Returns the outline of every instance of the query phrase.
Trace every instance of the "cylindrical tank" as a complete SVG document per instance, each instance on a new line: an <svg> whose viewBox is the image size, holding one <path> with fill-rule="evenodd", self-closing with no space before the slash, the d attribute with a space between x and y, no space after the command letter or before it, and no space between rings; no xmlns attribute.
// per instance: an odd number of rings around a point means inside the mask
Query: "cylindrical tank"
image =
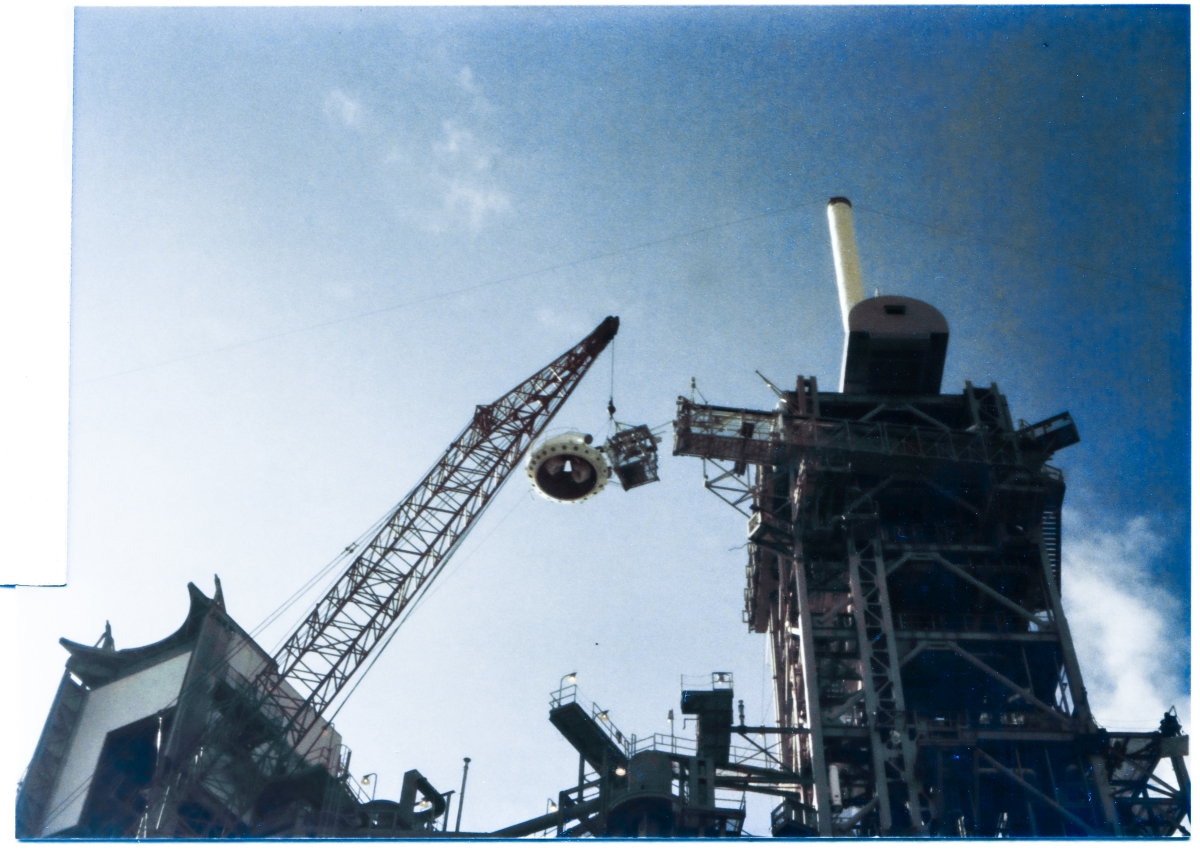
<svg viewBox="0 0 1200 850"><path fill-rule="evenodd" d="M851 311L843 369L842 393L884 395L938 395L940 391L949 336L949 326L943 314L931 305L917 299L900 296L880 296L859 302Z"/></svg>
<svg viewBox="0 0 1200 850"><path fill-rule="evenodd" d="M674 837L676 824L673 789L674 771L670 754L654 751L645 751L633 755L619 784L615 783L607 825L608 836L619 838L632 837Z"/></svg>
<svg viewBox="0 0 1200 850"><path fill-rule="evenodd" d="M865 298L858 256L850 201L843 197L830 198L827 209L841 312L844 329L848 333L850 328L849 315L854 306Z"/></svg>

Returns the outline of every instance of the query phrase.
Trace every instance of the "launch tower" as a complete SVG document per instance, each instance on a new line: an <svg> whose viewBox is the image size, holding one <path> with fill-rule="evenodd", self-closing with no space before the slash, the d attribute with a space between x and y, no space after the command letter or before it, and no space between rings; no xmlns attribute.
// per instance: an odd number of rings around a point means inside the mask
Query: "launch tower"
<svg viewBox="0 0 1200 850"><path fill-rule="evenodd" d="M1152 733L1109 733L1094 721L1061 600L1060 516L1064 492L1063 474L1047 462L1080 439L1068 412L1028 425L1014 421L996 384L940 392L950 327L936 307L897 295L864 299L848 200L834 198L829 213L846 340L840 392L818 391L816 377L800 377L770 411L713 406L679 398L674 453L713 461L723 472L708 484L748 517L749 557L744 615L751 631L767 634L773 659L778 727L804 729L782 739L784 761L807 781L798 801L783 805L772 820L775 834L1005 836L1174 835L1188 811L1187 742L1172 714ZM1153 775L1161 759L1171 759L1176 787Z"/></svg>

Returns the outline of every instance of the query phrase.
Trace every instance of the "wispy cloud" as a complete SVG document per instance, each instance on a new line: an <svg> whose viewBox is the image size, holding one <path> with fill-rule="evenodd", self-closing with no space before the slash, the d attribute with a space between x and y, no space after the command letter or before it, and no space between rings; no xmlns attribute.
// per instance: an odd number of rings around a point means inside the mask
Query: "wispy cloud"
<svg viewBox="0 0 1200 850"><path fill-rule="evenodd" d="M473 229L479 230L495 215L508 211L512 207L508 194L501 189L493 172L497 149L483 140L473 131L464 127L454 120L447 120L442 123L442 136L433 146L435 179L441 186L441 214L432 217L427 224L431 230L442 230L454 222L465 222Z"/></svg>
<svg viewBox="0 0 1200 850"><path fill-rule="evenodd" d="M466 91L470 93L476 93L476 89L474 83L473 73L470 67L464 66L458 73L457 78L460 86Z"/></svg>
<svg viewBox="0 0 1200 850"><path fill-rule="evenodd" d="M444 197L445 208L452 213L464 213L474 229L481 227L486 217L492 213L501 212L510 209L510 203L507 196L497 190L470 185L458 180L452 180L448 190Z"/></svg>
<svg viewBox="0 0 1200 850"><path fill-rule="evenodd" d="M537 320L542 327L567 334L580 335L587 333L592 326L589 322L595 317L570 307L564 310L557 307L544 306L537 311L536 316Z"/></svg>
<svg viewBox="0 0 1200 850"><path fill-rule="evenodd" d="M414 110L390 137L382 161L394 182L397 213L429 233L479 232L510 212L514 204L504 178L506 165L510 165L496 139L502 135L496 123L500 112L489 104L481 93L482 85L467 66L452 70L443 68L429 84L431 94L423 100L436 108L428 110ZM342 107L342 100L331 95L329 110L336 115ZM357 120L356 108L350 110L352 120ZM425 123L435 115L434 123Z"/></svg>
<svg viewBox="0 0 1200 850"><path fill-rule="evenodd" d="M455 166L478 172L485 172L491 167L494 150L477 138L471 131L462 128L452 121L444 121L443 125L444 139L435 144L435 149Z"/></svg>
<svg viewBox="0 0 1200 850"><path fill-rule="evenodd" d="M1186 725L1191 700L1184 671L1188 651L1185 602L1155 578L1152 566L1165 550L1165 539L1145 516L1119 524L1106 526L1069 509L1064 512L1063 592L1065 610L1080 660L1092 710L1102 726L1128 731L1155 729L1164 711L1175 704Z"/></svg>
<svg viewBox="0 0 1200 850"><path fill-rule="evenodd" d="M327 94L324 103L324 111L327 117L348 127L356 127L360 124L362 111L360 103L352 99L339 89L334 89Z"/></svg>

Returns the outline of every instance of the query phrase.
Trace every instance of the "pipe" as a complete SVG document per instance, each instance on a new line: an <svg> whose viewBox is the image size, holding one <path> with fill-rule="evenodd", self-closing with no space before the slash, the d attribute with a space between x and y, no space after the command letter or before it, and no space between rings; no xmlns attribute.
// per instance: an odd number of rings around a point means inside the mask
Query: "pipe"
<svg viewBox="0 0 1200 850"><path fill-rule="evenodd" d="M429 817L432 822L446 809L446 800L418 770L413 769L406 772L403 777L402 788L399 803L402 811L406 817L411 817L416 811L416 795L419 790L431 805L432 811Z"/></svg>
<svg viewBox="0 0 1200 850"><path fill-rule="evenodd" d="M489 833L487 837L498 838L511 838L522 837L557 826L558 822L559 812L556 811ZM566 813L566 819L578 818L582 820L599 810L600 799L596 798L583 804L571 807Z"/></svg>
<svg viewBox="0 0 1200 850"><path fill-rule="evenodd" d="M827 210L842 319L845 332L849 333L849 316L851 309L865 298L857 250L850 201L843 197L830 198Z"/></svg>

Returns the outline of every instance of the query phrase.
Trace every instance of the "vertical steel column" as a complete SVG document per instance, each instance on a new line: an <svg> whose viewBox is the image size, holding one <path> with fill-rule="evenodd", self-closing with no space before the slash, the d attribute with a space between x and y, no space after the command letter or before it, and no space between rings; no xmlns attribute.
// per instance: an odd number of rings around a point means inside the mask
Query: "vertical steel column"
<svg viewBox="0 0 1200 850"><path fill-rule="evenodd" d="M795 545L795 556L792 560L793 578L796 590L800 651L799 665L804 683L805 714L808 722L814 789L814 807L817 812L818 830L820 837L833 837L832 825L833 815L826 761L816 653L813 632L812 612L809 603L805 566L799 541Z"/></svg>
<svg viewBox="0 0 1200 850"><path fill-rule="evenodd" d="M789 623L789 616L786 607L787 594L779 592L771 614L768 629L772 654L775 690L776 716L780 725L795 725L796 715L796 703L792 684ZM789 739L785 738L781 741L782 757L790 769L798 769L799 751L795 749ZM780 587L786 587L789 559L774 554L780 575Z"/></svg>
<svg viewBox="0 0 1200 850"><path fill-rule="evenodd" d="M1058 589L1044 536L1039 528L1032 531L1031 535L1037 547L1043 569L1044 581L1062 651L1069 689L1076 713L1086 732L1093 733L1098 729L1090 710L1080 668ZM1105 818L1114 834L1118 836L1122 834L1112 788L1109 783L1104 757L1093 753L1088 759Z"/></svg>
<svg viewBox="0 0 1200 850"><path fill-rule="evenodd" d="M890 735L889 731L880 729L879 722L883 715L875 683L871 645L865 614L865 600L859 571L860 559L851 529L847 529L846 541L848 554L849 576L855 625L857 633L867 724L873 764L875 793L879 803L880 832L886 836L892 833L893 826L883 736Z"/></svg>
<svg viewBox="0 0 1200 850"><path fill-rule="evenodd" d="M916 834L927 835L928 829L921 814L920 793L915 775L916 745L907 735L906 709L899 667L897 646L880 539L877 530L865 550L871 553L864 559L855 542L853 528L847 530L849 575L857 629L876 783L876 792L879 797L881 831L888 835L892 829L887 769L889 764L904 783L912 829Z"/></svg>
<svg viewBox="0 0 1200 850"><path fill-rule="evenodd" d="M870 562L874 573L872 579L879 597L880 617L887 650L889 675L892 682L895 704L895 730L900 735L901 772L908 791L910 815L914 829L922 836L928 836L928 828L922 816L920 787L916 777L917 746L908 733L908 718L899 661L900 657L887 582L887 570L883 555L881 534L877 529L872 539L872 561L860 561L860 569Z"/></svg>

